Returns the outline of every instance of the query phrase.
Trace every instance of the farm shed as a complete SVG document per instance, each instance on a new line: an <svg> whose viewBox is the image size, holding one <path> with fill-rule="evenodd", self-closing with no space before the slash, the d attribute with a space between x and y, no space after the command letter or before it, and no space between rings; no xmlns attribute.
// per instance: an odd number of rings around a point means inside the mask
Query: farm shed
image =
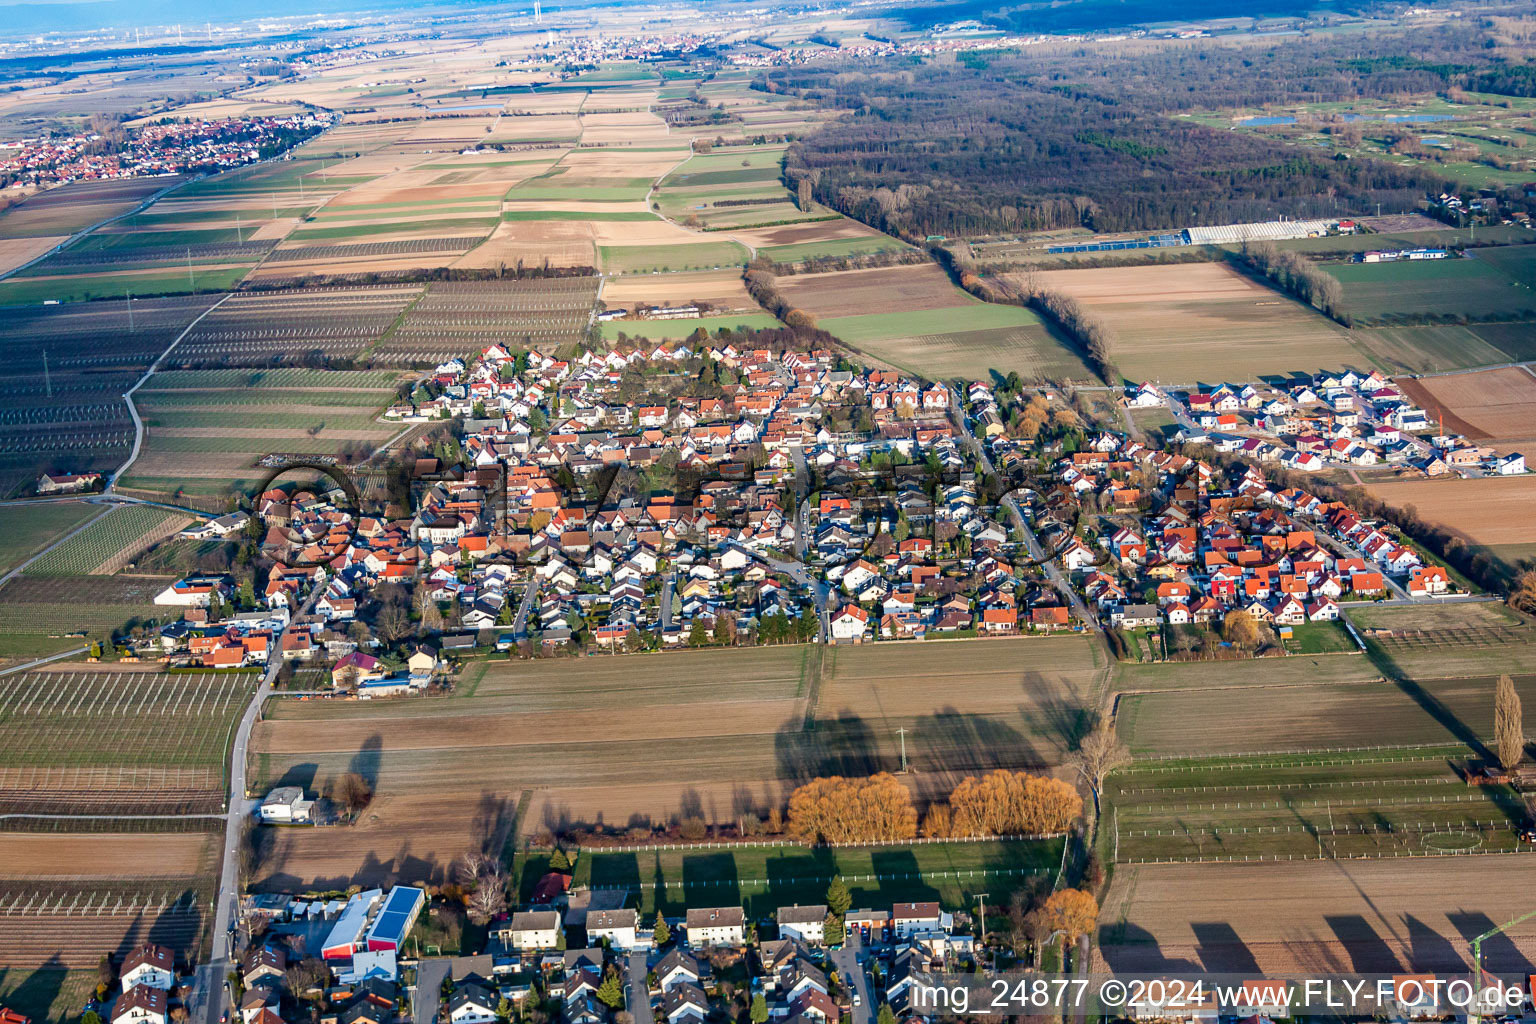
<svg viewBox="0 0 1536 1024"><path fill-rule="evenodd" d="M425 890L413 887L397 886L392 889L384 906L379 912L367 934L366 947L368 951L397 951L416 919L426 900Z"/></svg>

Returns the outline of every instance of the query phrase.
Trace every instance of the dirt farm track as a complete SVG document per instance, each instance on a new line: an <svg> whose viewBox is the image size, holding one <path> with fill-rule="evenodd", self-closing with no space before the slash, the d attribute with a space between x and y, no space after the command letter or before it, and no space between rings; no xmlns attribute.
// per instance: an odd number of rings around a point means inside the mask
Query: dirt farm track
<svg viewBox="0 0 1536 1024"><path fill-rule="evenodd" d="M1510 899L1510 893L1528 893L1536 882L1536 856L1513 854L1268 864L1180 864L1119 866L1101 916L1097 970L1152 971L1187 969L1242 972L1313 971L1371 973L1468 969L1470 939L1532 907L1529 898ZM1485 966L1491 971L1527 973L1536 957L1536 921L1527 921L1483 946Z"/></svg>

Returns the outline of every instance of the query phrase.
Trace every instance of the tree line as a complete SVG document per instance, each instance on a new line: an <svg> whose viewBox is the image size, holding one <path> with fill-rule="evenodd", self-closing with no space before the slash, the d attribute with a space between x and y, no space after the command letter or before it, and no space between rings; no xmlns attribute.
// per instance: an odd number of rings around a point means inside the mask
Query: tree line
<svg viewBox="0 0 1536 1024"><path fill-rule="evenodd" d="M923 834L936 838L996 835L1044 835L1064 832L1083 812L1083 801L1075 787L1061 779L999 769L980 778L966 777L955 787L946 803L932 803L923 822ZM855 779L835 776L814 779L798 787L790 796L786 826L788 834L803 843L843 843L909 840L919 835L918 815L908 788L889 772Z"/></svg>
<svg viewBox="0 0 1536 1024"><path fill-rule="evenodd" d="M1238 256L1239 260L1286 292L1317 309L1326 315L1348 326L1348 319L1342 310L1343 290L1339 281L1299 253L1279 248L1275 243L1267 241L1244 242Z"/></svg>

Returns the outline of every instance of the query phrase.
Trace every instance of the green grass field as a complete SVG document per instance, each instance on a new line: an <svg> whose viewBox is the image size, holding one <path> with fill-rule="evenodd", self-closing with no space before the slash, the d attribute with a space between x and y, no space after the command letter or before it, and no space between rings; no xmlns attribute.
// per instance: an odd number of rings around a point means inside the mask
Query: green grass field
<svg viewBox="0 0 1536 1024"><path fill-rule="evenodd" d="M1474 249L1474 256L1469 258L1375 264L1339 264L1326 267L1344 286L1346 311L1357 317L1378 320L1398 315L1451 314L1472 317L1536 317L1536 294L1532 270L1536 265L1536 247Z"/></svg>
<svg viewBox="0 0 1536 1024"><path fill-rule="evenodd" d="M45 504L0 506L0 574L8 571L58 538L101 512L103 507L77 502L50 502Z"/></svg>
<svg viewBox="0 0 1536 1024"><path fill-rule="evenodd" d="M706 269L743 265L750 259L747 249L734 241L721 241L674 245L598 246L601 271L609 274L624 273L642 273Z"/></svg>
<svg viewBox="0 0 1536 1024"><path fill-rule="evenodd" d="M1498 364L1510 361L1510 354L1485 340L1482 325L1435 325L1431 326L1397 327L1353 330L1350 336L1352 341L1376 360L1384 369L1423 373Z"/></svg>
<svg viewBox="0 0 1536 1024"><path fill-rule="evenodd" d="M72 302L103 298L119 298L130 292L136 297L226 291L238 284L249 271L249 265L219 269L194 269L192 275L185 269L144 274L94 274L46 279L20 278L0 282L0 306L37 304L47 301Z"/></svg>
<svg viewBox="0 0 1536 1024"><path fill-rule="evenodd" d="M770 917L780 905L824 903L827 885L834 875L842 875L853 897L853 908L885 908L899 901L939 901L946 909L962 910L971 905L976 893L987 893L990 901L1006 904L1006 894L1035 875L1053 877L1061 859L1061 842L1054 841L939 843L828 850L791 845L734 850L583 852L577 859L574 884L627 889L636 894L643 915L680 913L685 906L744 906L750 918ZM520 884L527 893L547 866L543 857L532 853L520 858Z"/></svg>
<svg viewBox="0 0 1536 1024"><path fill-rule="evenodd" d="M0 968L0 1005L29 1017L34 1024L63 1024L67 1021L77 1020L87 999L95 994L96 970Z"/></svg>
<svg viewBox="0 0 1536 1024"><path fill-rule="evenodd" d="M682 340L701 328L711 333L724 328L735 330L776 328L782 326L778 320L767 314L741 314L704 317L684 320L616 321L602 323L600 327L603 339L613 341L621 334L634 338L644 338L657 341L668 339Z"/></svg>
<svg viewBox="0 0 1536 1024"><path fill-rule="evenodd" d="M898 251L910 248L906 243L888 236L872 236L850 239L831 239L824 241L762 247L759 252L780 263L792 264L818 257L850 257L890 251Z"/></svg>
<svg viewBox="0 0 1536 1024"><path fill-rule="evenodd" d="M582 220L611 222L646 221L658 219L654 213L639 211L589 212L581 211L555 210L529 210L527 211L503 211L500 218L504 221Z"/></svg>

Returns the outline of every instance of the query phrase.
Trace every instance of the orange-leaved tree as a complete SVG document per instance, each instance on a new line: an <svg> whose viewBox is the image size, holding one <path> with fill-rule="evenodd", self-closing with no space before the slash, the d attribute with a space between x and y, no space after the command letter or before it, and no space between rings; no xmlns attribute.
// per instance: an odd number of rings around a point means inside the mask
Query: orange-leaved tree
<svg viewBox="0 0 1536 1024"><path fill-rule="evenodd" d="M789 799L787 831L795 838L806 843L822 842L835 843L914 838L917 831L917 815L907 788L888 772L864 778L845 778L838 776L815 779L797 788Z"/></svg>
<svg viewBox="0 0 1536 1024"><path fill-rule="evenodd" d="M1043 923L1050 933L1063 932L1069 942L1075 942L1077 938L1092 931L1095 925L1099 908L1095 899L1090 893L1077 889L1064 889L1051 894L1040 909Z"/></svg>
<svg viewBox="0 0 1536 1024"><path fill-rule="evenodd" d="M1053 834L1064 831L1082 812L1082 799L1075 788L1064 780L999 769L981 778L967 777L951 792L950 803L955 834L963 835Z"/></svg>

